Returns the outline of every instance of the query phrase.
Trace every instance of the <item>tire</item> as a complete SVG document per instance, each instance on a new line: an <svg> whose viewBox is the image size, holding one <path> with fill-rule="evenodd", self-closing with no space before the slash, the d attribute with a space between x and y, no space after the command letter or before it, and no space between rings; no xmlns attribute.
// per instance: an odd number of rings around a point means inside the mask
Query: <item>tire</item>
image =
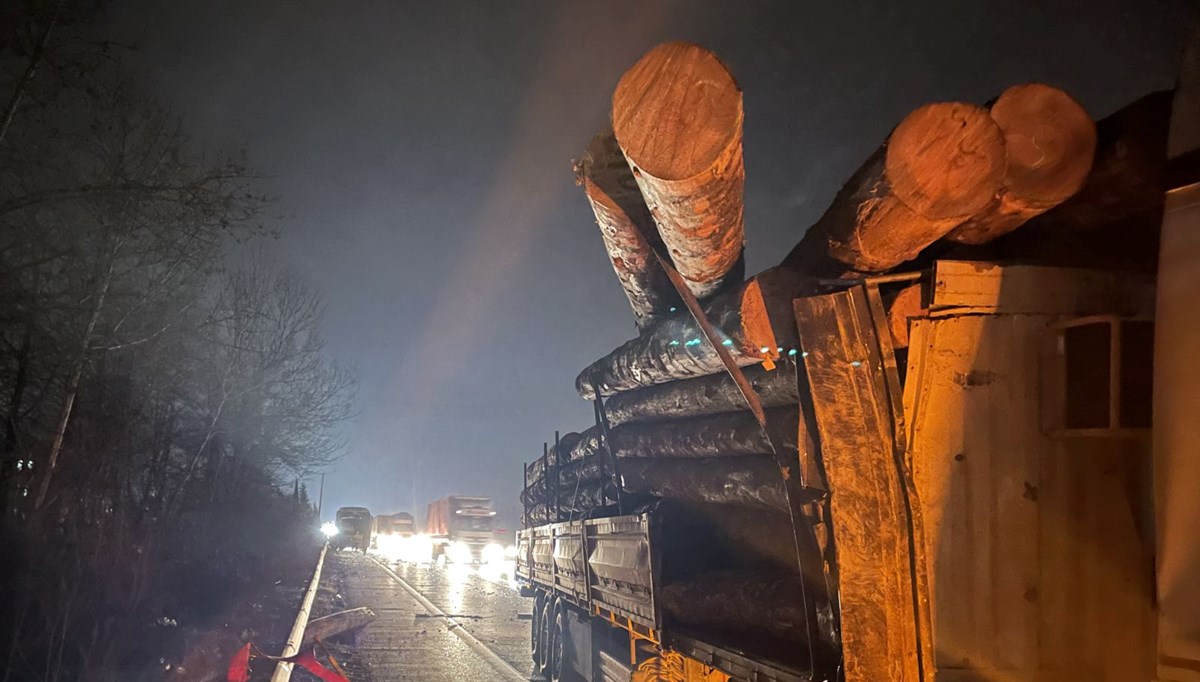
<svg viewBox="0 0 1200 682"><path fill-rule="evenodd" d="M551 645L548 654L549 659L545 675L549 682L567 682L573 679L573 668L566 638L567 626L566 622L567 614L560 608L555 615L552 630Z"/></svg>
<svg viewBox="0 0 1200 682"><path fill-rule="evenodd" d="M532 609L531 628L531 658L536 665L539 660L539 655L540 649L539 642L543 608L545 599L540 591L535 596L534 608Z"/></svg>
<svg viewBox="0 0 1200 682"><path fill-rule="evenodd" d="M542 609L538 632L538 656L535 666L536 672L548 677L549 654L552 647L554 616L555 611L553 598L548 597Z"/></svg>

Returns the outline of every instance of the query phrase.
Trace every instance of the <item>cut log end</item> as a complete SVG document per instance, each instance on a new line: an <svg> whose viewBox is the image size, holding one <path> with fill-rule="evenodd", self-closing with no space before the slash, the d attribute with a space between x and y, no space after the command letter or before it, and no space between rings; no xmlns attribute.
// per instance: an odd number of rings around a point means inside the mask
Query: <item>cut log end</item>
<svg viewBox="0 0 1200 682"><path fill-rule="evenodd" d="M929 104L915 110L904 119L889 138L886 159L886 172L893 193L916 213L931 219L964 218L982 210L990 203L1000 187L1005 168L1004 138L999 127L985 109L971 104L954 102Z"/></svg>
<svg viewBox="0 0 1200 682"><path fill-rule="evenodd" d="M991 108L991 115L1004 133L1007 164L999 196L985 209L946 235L948 240L964 244L983 244L1014 230L1033 218L1067 200L1082 188L1092 168L1097 146L1096 126L1081 105L1066 93L1050 86L1035 83L1015 86L1003 92Z"/></svg>
<svg viewBox="0 0 1200 682"><path fill-rule="evenodd" d="M1095 124L1081 105L1064 91L1042 84L1034 83L1011 87L1001 94L991 110L991 115L1004 134L1007 163L1004 179L1004 189L1031 204L1040 204L1048 208L1061 202L1073 195L1082 187L1092 166L1097 140Z"/></svg>
<svg viewBox="0 0 1200 682"><path fill-rule="evenodd" d="M741 92L725 65L709 50L689 43L673 42L659 45L647 53L623 75L613 95L613 123L616 136L630 161L643 171L663 180L680 180L692 177L708 169L735 142L740 143L743 112Z"/></svg>

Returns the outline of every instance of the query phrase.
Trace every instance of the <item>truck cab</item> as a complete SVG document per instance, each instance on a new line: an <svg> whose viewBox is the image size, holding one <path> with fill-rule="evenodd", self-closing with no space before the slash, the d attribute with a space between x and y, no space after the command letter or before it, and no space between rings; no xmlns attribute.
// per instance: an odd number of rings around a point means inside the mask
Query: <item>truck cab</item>
<svg viewBox="0 0 1200 682"><path fill-rule="evenodd" d="M371 540L373 519L369 510L364 507L342 507L337 510L334 523L337 527L337 534L331 539L330 544L337 549L351 548L364 552L368 550Z"/></svg>
<svg viewBox="0 0 1200 682"><path fill-rule="evenodd" d="M491 498L483 497L449 496L430 503L427 514L426 531L433 544L432 560L437 560L441 557L452 563L478 563L482 561L484 548L493 542L493 532L495 512Z"/></svg>

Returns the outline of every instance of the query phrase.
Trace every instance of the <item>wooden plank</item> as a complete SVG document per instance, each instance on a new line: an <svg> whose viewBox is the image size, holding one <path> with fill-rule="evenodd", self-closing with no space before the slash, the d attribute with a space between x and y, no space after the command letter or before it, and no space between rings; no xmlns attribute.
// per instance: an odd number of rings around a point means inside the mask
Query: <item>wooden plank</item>
<svg viewBox="0 0 1200 682"><path fill-rule="evenodd" d="M922 649L920 645L917 597L909 543L911 518L906 507L906 490L897 466L890 398L883 374L883 363L863 286L845 291L795 300L794 305L817 426L818 449L831 491L831 520L838 558L842 634L847 682L916 682L922 678Z"/></svg>
<svg viewBox="0 0 1200 682"><path fill-rule="evenodd" d="M1104 313L1148 314L1153 310L1144 308L1153 301L1145 292L1154 288L1151 280L1105 271L1029 265L997 265L992 263L942 260L935 264L930 317L937 317L967 313L990 314L1065 314L1080 315Z"/></svg>

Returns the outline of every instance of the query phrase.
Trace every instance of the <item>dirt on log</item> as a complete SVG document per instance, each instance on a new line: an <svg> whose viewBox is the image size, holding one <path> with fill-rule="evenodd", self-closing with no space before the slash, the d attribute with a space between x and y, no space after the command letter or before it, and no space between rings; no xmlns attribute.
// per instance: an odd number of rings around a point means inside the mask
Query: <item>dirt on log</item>
<svg viewBox="0 0 1200 682"><path fill-rule="evenodd" d="M723 63L709 50L688 43L671 42L653 48L622 76L612 98L612 120L615 134L676 267L698 299L706 298L743 279L743 205L744 169L742 150L743 93Z"/></svg>
<svg viewBox="0 0 1200 682"><path fill-rule="evenodd" d="M922 250L977 213L986 208L1000 188L1005 162L1004 139L998 126L983 107L958 102L928 104L909 114L889 137L888 143L873 154L836 196L833 203L811 231L826 238L829 254L855 271L880 273L917 256ZM796 266L811 256L796 251L785 262ZM817 246L815 237L800 242L808 249Z"/></svg>
<svg viewBox="0 0 1200 682"><path fill-rule="evenodd" d="M606 401L606 410L610 425L615 426L631 423L683 418L740 411L748 409L744 398L727 372L719 373L681 381L670 382L617 394ZM761 365L744 368L744 373L765 408L797 404L799 400L795 356L788 356L777 362L776 369L768 371Z"/></svg>
<svg viewBox="0 0 1200 682"><path fill-rule="evenodd" d="M583 187L594 214L612 266L633 310L636 326L641 330L669 315L672 309L682 309L682 301L654 256L654 250L665 256L667 252L631 171L609 126L594 137L585 154L576 164L577 182Z"/></svg>
<svg viewBox="0 0 1200 682"><path fill-rule="evenodd" d="M1001 94L989 111L1004 135L1007 161L1001 189L988 207L948 233L945 238L959 243L980 244L988 242L1021 226L1031 219L1062 203L1082 188L1092 167L1097 145L1096 126L1081 105L1064 91L1039 83L1012 86Z"/></svg>
<svg viewBox="0 0 1200 682"><path fill-rule="evenodd" d="M576 379L576 387L582 398L591 399L598 393L609 396L632 389L723 372L724 367L717 352L704 336L693 318L685 311L646 329L639 337L632 339L584 369ZM716 297L703 306L708 319L724 337L723 342L738 365L744 367L761 363L764 359L776 360L796 345L794 321L788 317L791 300L802 293L809 280L792 269L780 267L767 270L732 290Z"/></svg>

